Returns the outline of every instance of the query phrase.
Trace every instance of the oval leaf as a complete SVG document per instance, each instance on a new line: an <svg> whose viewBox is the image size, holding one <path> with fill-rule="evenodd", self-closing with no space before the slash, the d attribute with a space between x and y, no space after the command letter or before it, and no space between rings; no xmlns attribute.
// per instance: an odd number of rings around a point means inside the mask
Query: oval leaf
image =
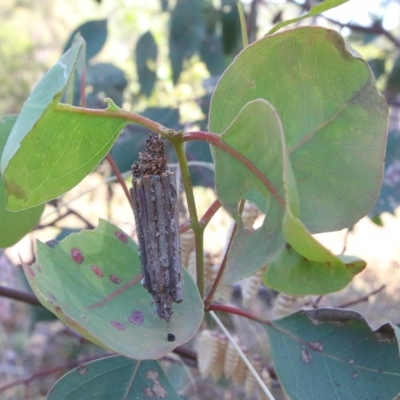
<svg viewBox="0 0 400 400"><path fill-rule="evenodd" d="M366 399L384 400L397 398L400 391L400 368L398 334L400 329L392 324L386 324L373 332L361 315L353 311L334 309L320 309L309 311L302 311L264 325L268 335L275 367L280 380L290 398L303 400Z"/></svg>
<svg viewBox="0 0 400 400"><path fill-rule="evenodd" d="M70 36L64 48L63 53L65 53L71 46L73 44L78 32L82 36L86 43L86 61L92 58L100 52L104 45L106 41L108 33L107 24L107 19L97 20L88 21L84 23L75 29Z"/></svg>
<svg viewBox="0 0 400 400"><path fill-rule="evenodd" d="M5 248L11 246L16 243L36 226L39 221L44 209L44 205L42 205L18 212L12 212L7 210L6 205L7 200L6 195L6 188L2 177L0 175L0 218L2 229L0 229L0 248ZM5 145L17 117L16 115L12 116L5 116L0 119L0 156L2 153Z"/></svg>
<svg viewBox="0 0 400 400"><path fill-rule="evenodd" d="M139 81L140 87L140 93L141 93L147 96L150 96L153 90L156 79L156 65L158 54L158 47L152 34L149 30L139 38L135 51L136 69Z"/></svg>
<svg viewBox="0 0 400 400"><path fill-rule="evenodd" d="M222 141L232 149L245 157L248 163L252 163L264 178L263 181L258 177L242 163L234 159L230 154L215 147L215 178L217 195L222 204L233 216L236 220L240 221L237 211L237 205L241 198L252 201L266 216L261 228L253 232L246 230L239 229L230 248L227 266L226 278L227 282L232 283L255 272L273 257L283 246L285 242L282 231L282 226L285 209L285 195L283 183L283 135L281 123L274 109L264 100L259 99L248 103L221 136ZM226 179L230 175L235 179Z"/></svg>
<svg viewBox="0 0 400 400"><path fill-rule="evenodd" d="M137 245L123 231L101 219L99 225L95 230L70 235L61 242L51 241L46 244L37 241L37 262L32 266L25 266L25 273L32 288L42 304L55 314L68 325L85 337L101 346L128 357L138 359L158 359L176 347L190 340L196 332L203 318L203 304L196 286L189 274L183 268L184 282L184 302L174 305L174 313L168 325L155 315L151 297L141 284L140 264ZM169 332L174 335L175 341L169 341Z"/></svg>
<svg viewBox="0 0 400 400"><path fill-rule="evenodd" d="M210 132L221 133L225 131L246 103L258 98L263 98L273 105L282 122L287 147L299 194L301 220L312 233L336 230L352 225L368 212L374 203L381 183L387 130L387 106L385 101L377 92L374 78L367 64L347 46L337 32L317 27L305 27L265 37L249 46L239 55L223 75L212 98L210 113Z"/></svg>
<svg viewBox="0 0 400 400"><path fill-rule="evenodd" d="M67 85L84 43L82 39L79 39L51 70L41 80L25 103L6 144L1 160L1 169L7 190L9 209L15 211L34 206L55 198L72 188L97 166L107 153L121 130L128 122L114 115L106 117L100 113L91 115L80 109L58 103Z"/></svg>
<svg viewBox="0 0 400 400"><path fill-rule="evenodd" d="M266 215L261 228L251 231L239 229L231 245L227 263L226 282L232 283L255 272L268 262L269 268L269 275L273 287L279 286L282 291L292 293L297 280L287 280L287 273L279 273L279 266L283 267L291 256L298 257L291 264L292 278L305 272L302 261L310 262L314 269L308 269L306 276L313 276L309 284L301 288L307 295L319 290L325 293L326 289L339 290L348 284L356 273L360 272L365 265L362 261L356 268L352 264L348 267L337 257L313 238L298 218L299 212L299 203L297 190L286 147L281 123L273 107L266 100L258 99L247 104L228 128L221 135L221 141L242 157L242 162L232 162L232 155L215 147L215 165L217 194L224 207L239 221L236 206L241 198L251 200ZM286 240L295 250L283 250L272 260L275 255L283 246ZM330 285L326 285L326 276L335 279ZM230 180L225 179L228 174L232 174L235 178Z"/></svg>
<svg viewBox="0 0 400 400"><path fill-rule="evenodd" d="M4 173L8 163L22 145L22 142L28 132L33 129L36 124L50 106L54 107L58 103L75 67L76 63L84 45L83 39L79 38L69 51L63 55L59 61L48 71L32 92L30 96L26 101L22 110L14 126L9 139L5 147L1 160L1 172Z"/></svg>
<svg viewBox="0 0 400 400"><path fill-rule="evenodd" d="M330 293L341 290L349 284L355 275L361 272L366 266L366 262L355 258L341 256L339 261L337 260L321 262L316 261L312 261L302 256L289 246L281 250L275 258L267 264L266 270L263 276L263 281L265 285L275 290L296 296L315 295L320 295Z"/></svg>
<svg viewBox="0 0 400 400"><path fill-rule="evenodd" d="M123 400L152 398L156 399L177 400L181 400L181 398L176 392L168 380L158 362L156 361L137 361L118 356L113 356L84 364L65 375L54 385L47 396L47 400L83 400L89 397L98 400Z"/></svg>

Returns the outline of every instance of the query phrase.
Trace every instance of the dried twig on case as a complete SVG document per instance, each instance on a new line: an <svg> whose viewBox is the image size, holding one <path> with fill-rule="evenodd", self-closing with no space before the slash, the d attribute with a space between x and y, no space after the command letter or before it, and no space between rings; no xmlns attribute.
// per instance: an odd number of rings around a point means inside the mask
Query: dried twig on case
<svg viewBox="0 0 400 400"><path fill-rule="evenodd" d="M139 243L140 255L143 279L142 284L153 297L156 304L156 313L162 319L169 322L173 313L172 308L172 302L180 303L183 299L181 273L179 229L177 210L177 198L174 172L168 171L163 141L155 136L149 136L145 144L145 150L139 154L139 159L132 167L133 176L131 193Z"/></svg>

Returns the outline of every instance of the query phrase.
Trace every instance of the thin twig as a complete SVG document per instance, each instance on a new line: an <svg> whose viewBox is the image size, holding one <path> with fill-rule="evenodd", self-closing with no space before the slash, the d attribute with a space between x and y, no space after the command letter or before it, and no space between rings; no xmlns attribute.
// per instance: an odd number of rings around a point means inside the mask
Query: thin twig
<svg viewBox="0 0 400 400"><path fill-rule="evenodd" d="M184 346L178 346L172 351L175 353L184 358L188 359L197 364L197 352L194 351Z"/></svg>
<svg viewBox="0 0 400 400"><path fill-rule="evenodd" d="M203 227L205 228L208 224L217 211L220 209L221 205L220 201L217 198L210 206L206 211L201 219L200 218L199 224Z"/></svg>
<svg viewBox="0 0 400 400"><path fill-rule="evenodd" d="M217 275L209 292L205 301L205 309L210 304L217 289L223 276L224 272L226 268L227 260L229 251L237 231L237 224L236 222L232 230L226 250ZM241 200L239 204L239 214L241 215L243 211L245 203L245 200Z"/></svg>
<svg viewBox="0 0 400 400"><path fill-rule="evenodd" d="M86 363L106 357L112 355L108 353L106 354L88 357L80 360L73 360L58 366L44 369L33 373L25 378L14 381L0 387L0 393L19 385L28 385L34 381L40 378L47 376L56 374L63 371L78 367Z"/></svg>
<svg viewBox="0 0 400 400"><path fill-rule="evenodd" d="M235 235L237 230L237 224L235 224L232 231L225 253L216 277L208 294L205 300L204 299L205 310L208 310L211 302L224 274L226 266L228 254Z"/></svg>
<svg viewBox="0 0 400 400"><path fill-rule="evenodd" d="M106 158L112 169L125 194L127 198L131 208L133 208L133 206L129 190L123 177L122 176L120 171L113 158L109 152L106 157Z"/></svg>
<svg viewBox="0 0 400 400"><path fill-rule="evenodd" d="M87 225L85 226L89 229L94 229L95 227L94 225L79 213L73 209L68 208L66 212L64 214L60 215L52 221L45 225L41 224L37 225L35 229L37 230L40 229L44 229L50 226L55 226L55 224L70 215L74 215L77 217Z"/></svg>
<svg viewBox="0 0 400 400"><path fill-rule="evenodd" d="M400 40L398 39L391 33L382 27L381 23L375 23L371 26L364 26L352 23L343 23L325 16L325 15L321 14L319 16L332 23L343 28L345 27L351 29L351 30L369 34L375 34L384 36L393 43L396 47L400 47ZM305 11L309 11L312 5L308 0L302 4L297 3L293 0L289 0L287 1L301 7Z"/></svg>
<svg viewBox="0 0 400 400"><path fill-rule="evenodd" d="M43 307L42 305L35 295L27 292L23 292L15 289L3 286L0 286L0 296L24 302L32 305L37 306Z"/></svg>
<svg viewBox="0 0 400 400"><path fill-rule="evenodd" d="M384 289L385 289L386 285L384 283L382 286L366 295L359 298L355 300L344 303L343 303L336 308L347 308L353 305L363 302L367 302L371 296L375 295Z"/></svg>
<svg viewBox="0 0 400 400"><path fill-rule="evenodd" d="M351 231L352 233L352 228L347 228L346 235L345 233L343 244L342 250L340 254L344 254L347 248L348 239L350 235Z"/></svg>
<svg viewBox="0 0 400 400"><path fill-rule="evenodd" d="M221 321L213 311L211 311L210 314L215 321L228 339L235 348L240 357L247 367L257 382L260 386L262 390L270 400L275 400L272 394L268 388L262 380L259 375L243 352L227 329L225 327Z"/></svg>

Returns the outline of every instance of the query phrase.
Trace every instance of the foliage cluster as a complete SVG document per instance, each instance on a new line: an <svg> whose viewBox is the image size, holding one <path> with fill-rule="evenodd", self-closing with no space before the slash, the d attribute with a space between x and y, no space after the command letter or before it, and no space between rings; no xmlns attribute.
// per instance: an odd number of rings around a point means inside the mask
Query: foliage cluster
<svg viewBox="0 0 400 400"><path fill-rule="evenodd" d="M69 235L63 241L36 242L36 263L23 266L28 282L41 303L80 336L117 355L80 366L61 379L50 392L47 399L81 399L89 393L99 399L111 396L180 399L179 385L172 386L157 360L190 341L209 314L232 342L232 338L216 313L241 316L260 323L267 333L272 356L269 374L277 378L290 399L394 398L399 394L398 327L389 322L373 332L361 315L348 310L328 309L301 311L273 321L228 304L214 301L219 287L255 275L268 287L293 296L322 295L343 289L366 266L364 261L352 256L334 254L315 239L313 234L351 227L372 209L380 191L386 147L388 112L386 101L378 92L375 78L369 65L335 30L305 26L275 33L288 23L280 23L263 37L248 46L247 38L255 35L256 0L246 18L240 2L223 0L218 10L211 1L180 0L171 11L169 39L172 79L176 85L185 66L197 53L217 83L202 100L208 120L198 121L198 130L184 130L174 109L149 108L140 115L123 108L127 83L123 71L111 64L91 62L107 41L107 20L88 21L73 32L65 47L65 53L35 87L18 116L3 116L0 125L1 180L0 187L1 248L11 246L38 224L46 202L51 202L73 188L107 158L130 203L130 196L121 173L127 171L143 144L137 133L150 131L163 137L169 145L169 154L177 160L187 201L188 219L180 226L181 233L194 232L195 275L183 269L184 302L174 306L174 313L169 324L154 315L151 297L142 286L138 246L122 229L103 219L96 228ZM207 281L207 267L204 261L204 230L220 207L228 211L235 223L225 254L213 279ZM141 95L150 97L156 84L158 48L153 35L147 31L137 42L135 57ZM217 199L200 219L193 193L193 183L215 187ZM189 170L190 153L196 160L214 162L215 177ZM342 0L326 0L315 5L307 15L287 22L295 23L346 2ZM260 227L246 226L244 219L245 204L251 204L263 218ZM239 347L237 351L260 383L264 394L270 399L274 396ZM387 78L386 92L395 87L395 67ZM168 10L168 2L162 1L162 10ZM244 49L234 58L242 41Z"/></svg>

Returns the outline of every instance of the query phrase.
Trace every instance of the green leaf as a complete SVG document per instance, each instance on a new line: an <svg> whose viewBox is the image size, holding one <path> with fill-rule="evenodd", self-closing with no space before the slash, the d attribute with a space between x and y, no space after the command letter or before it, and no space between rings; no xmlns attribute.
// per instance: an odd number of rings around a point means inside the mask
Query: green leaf
<svg viewBox="0 0 400 400"><path fill-rule="evenodd" d="M107 108L103 98L111 98L117 106L122 107L124 94L123 95L128 83L124 71L112 64L108 63L96 63L96 64L88 66L86 72L86 85L91 87L92 91L87 96L87 107L92 108ZM73 104L75 105L79 105L79 94L74 98L78 101Z"/></svg>
<svg viewBox="0 0 400 400"><path fill-rule="evenodd" d="M345 3L350 0L325 0L319 4L315 5L311 8L309 12L297 18L292 19L282 22L278 24L267 33L271 35L283 27L300 21L307 18L319 15L323 12L339 6Z"/></svg>
<svg viewBox="0 0 400 400"><path fill-rule="evenodd" d="M222 142L244 157L247 163L231 162L232 157L228 152L215 148L215 171L217 195L224 207L232 214L236 221L240 221L237 211L237 203L243 198L252 201L266 215L261 227L253 232L239 229L232 243L227 262L226 282L232 283L255 272L268 262L268 268L265 283L289 294L301 289L302 294L316 294L339 290L346 286L356 273L360 272L366 264L362 261L355 263L353 259L348 266L314 239L297 217L299 213L299 203L296 185L290 164L280 120L272 106L264 100L258 99L246 104L232 123L221 135ZM286 240L295 249L284 249L274 257L282 248ZM297 288L298 281L292 279L299 277L304 284L300 289ZM251 171L247 166L251 163L257 172ZM225 179L230 173L235 179ZM289 262L287 269L281 269Z"/></svg>
<svg viewBox="0 0 400 400"><path fill-rule="evenodd" d="M108 33L107 26L107 19L97 20L88 21L81 25L76 28L71 34L64 48L63 53L65 53L73 44L78 32L82 36L86 43L86 60L88 61L99 53L103 47L106 41Z"/></svg>
<svg viewBox="0 0 400 400"><path fill-rule="evenodd" d="M313 295L320 295L334 292L342 289L347 286L354 276L363 270L366 266L366 262L352 257L338 256L339 260L329 261L324 262L312 261L302 256L289 246L287 246L279 252L277 256L269 263L263 276L263 281L265 285L275 290L296 296Z"/></svg>
<svg viewBox="0 0 400 400"><path fill-rule="evenodd" d="M368 63L370 67L373 72L376 79L377 79L385 73L385 66L386 60L387 59L379 57L381 58L376 58L368 60Z"/></svg>
<svg viewBox="0 0 400 400"><path fill-rule="evenodd" d="M0 229L0 248L5 248L11 246L16 243L36 226L39 221L44 209L44 205L42 205L18 212L12 212L7 210L6 205L6 188L3 179L0 174L0 218L2 229ZM14 124L17 118L18 117L14 115L0 117L0 155L2 154L5 145Z"/></svg>
<svg viewBox="0 0 400 400"><path fill-rule="evenodd" d="M266 99L275 109L282 123L287 149L295 178L300 202L300 218L305 227L313 233L337 230L353 225L372 208L378 193L382 178L387 130L387 104L377 91L375 81L368 64L352 51L337 32L317 27L305 27L265 37L243 50L223 75L212 98L209 131L219 134L224 132L247 103L258 98ZM233 157L225 167L228 182L234 180L235 175L230 173L237 161ZM242 147L257 147L258 143L246 138L251 134L247 129L243 134Z"/></svg>
<svg viewBox="0 0 400 400"><path fill-rule="evenodd" d="M25 266L25 273L32 288L43 305L53 312L64 322L83 336L103 347L131 358L140 359L158 359L176 347L190 340L196 332L203 318L203 304L195 284L189 274L183 268L184 282L184 302L174 305L174 313L169 324L157 317L154 312L153 298L140 284L141 276L137 245L127 235L110 223L100 219L99 227L92 231L84 231L78 234L71 234L61 242L51 241L46 244L37 241L37 263L32 266ZM168 333L174 334L176 340L172 342L168 340Z"/></svg>
<svg viewBox="0 0 400 400"><path fill-rule="evenodd" d="M36 87L26 102L15 124L4 149L1 161L1 171L7 188L8 206L10 210L17 211L37 205L57 197L73 187L95 168L106 155L121 130L128 123L124 119L99 113L91 115L81 109L65 105L57 105L72 74L84 43L80 38L71 48L43 78Z"/></svg>
<svg viewBox="0 0 400 400"><path fill-rule="evenodd" d="M226 55L233 54L237 52L240 45L241 31L240 20L237 5L235 0L222 0L221 5L221 10L220 15L222 27L222 38L224 53Z"/></svg>
<svg viewBox="0 0 400 400"><path fill-rule="evenodd" d="M140 37L137 43L135 51L136 69L139 81L140 87L140 93L141 93L147 96L150 96L153 90L156 79L156 65L158 53L158 48L152 33L148 31Z"/></svg>
<svg viewBox="0 0 400 400"><path fill-rule="evenodd" d="M215 34L205 36L201 44L200 49L200 54L201 60L205 63L208 70L211 76L218 76L222 74L225 68L224 63L224 57L222 45L221 37Z"/></svg>
<svg viewBox="0 0 400 400"><path fill-rule="evenodd" d="M311 311L302 311L264 325L268 335L276 372L287 393L292 400L370 399L383 400L396 398L400 391L399 332L399 328L389 322L375 331L371 329L361 315L353 311L333 309L320 309Z"/></svg>
<svg viewBox="0 0 400 400"><path fill-rule="evenodd" d="M386 84L386 91L391 98L394 98L400 91L400 56L397 56L397 57L394 62L392 69L388 75L387 81Z"/></svg>
<svg viewBox="0 0 400 400"><path fill-rule="evenodd" d="M239 229L231 246L227 264L226 280L231 283L256 271L275 255L283 246L285 242L282 232L282 226L285 209L285 194L283 184L283 133L279 118L273 108L264 100L254 100L246 105L232 123L221 135L222 141L241 154L250 162L254 164L264 177L271 190L243 164L232 158L230 154L215 147L215 177L217 196L229 213L240 223L240 219L237 210L237 203L244 198L256 204L260 211L266 215L262 227L253 232ZM228 175L235 178L227 179ZM257 147L251 144L257 142Z"/></svg>
<svg viewBox="0 0 400 400"><path fill-rule="evenodd" d="M168 380L158 362L156 361L138 361L119 356L113 356L84 364L65 375L54 385L47 396L47 400L86 400L90 398L98 400L129 400L149 398L172 400L180 400L181 398L176 392Z"/></svg>
<svg viewBox="0 0 400 400"><path fill-rule="evenodd" d="M173 82L176 84L182 71L183 61L191 58L198 50L205 33L206 28L204 19L201 12L201 2L196 0L177 1L175 8L171 13L170 24L169 47L169 53L173 75Z"/></svg>
<svg viewBox="0 0 400 400"><path fill-rule="evenodd" d="M382 185L378 199L370 213L372 217L379 215L384 212L388 212L394 214L396 209L400 203L400 157L400 131L390 131L388 137L385 161L385 171Z"/></svg>

